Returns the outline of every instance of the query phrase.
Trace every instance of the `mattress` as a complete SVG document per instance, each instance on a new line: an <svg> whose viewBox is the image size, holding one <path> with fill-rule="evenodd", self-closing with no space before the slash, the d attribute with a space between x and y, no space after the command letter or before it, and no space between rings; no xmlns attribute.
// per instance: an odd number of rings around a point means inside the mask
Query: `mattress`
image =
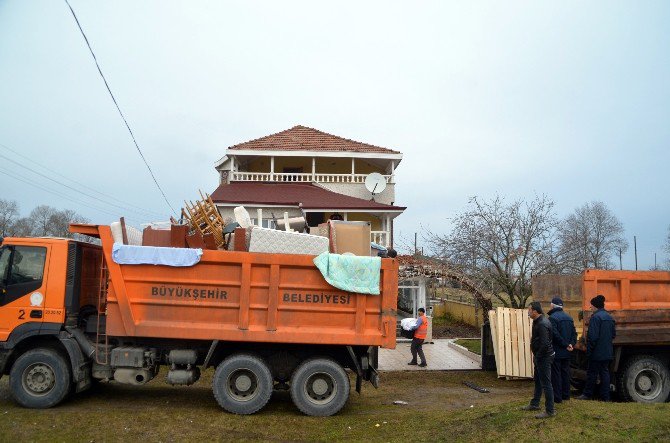
<svg viewBox="0 0 670 443"><path fill-rule="evenodd" d="M329 238L317 236L302 233L288 232L264 228L254 227L251 232L249 248L249 252L272 253L313 255L318 255L329 250Z"/></svg>

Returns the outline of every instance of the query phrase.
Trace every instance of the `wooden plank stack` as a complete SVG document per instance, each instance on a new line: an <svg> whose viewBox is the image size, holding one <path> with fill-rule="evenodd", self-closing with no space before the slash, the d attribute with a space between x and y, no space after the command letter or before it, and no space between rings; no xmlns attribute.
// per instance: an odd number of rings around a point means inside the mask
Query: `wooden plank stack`
<svg viewBox="0 0 670 443"><path fill-rule="evenodd" d="M526 309L515 309L498 307L494 310L489 311L489 319L491 327L492 340L498 376L509 378L533 378L534 371L532 354L530 348L532 321L528 316Z"/></svg>

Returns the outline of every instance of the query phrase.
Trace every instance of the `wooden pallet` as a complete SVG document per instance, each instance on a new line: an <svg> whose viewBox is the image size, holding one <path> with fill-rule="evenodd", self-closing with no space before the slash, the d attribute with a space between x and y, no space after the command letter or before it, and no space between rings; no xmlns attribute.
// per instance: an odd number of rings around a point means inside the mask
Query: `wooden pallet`
<svg viewBox="0 0 670 443"><path fill-rule="evenodd" d="M527 311L523 309L515 309L498 307L494 310L489 311L489 319L491 327L492 340L498 376L510 379L515 378L533 378L534 370L533 359L530 347L532 321L527 315Z"/></svg>

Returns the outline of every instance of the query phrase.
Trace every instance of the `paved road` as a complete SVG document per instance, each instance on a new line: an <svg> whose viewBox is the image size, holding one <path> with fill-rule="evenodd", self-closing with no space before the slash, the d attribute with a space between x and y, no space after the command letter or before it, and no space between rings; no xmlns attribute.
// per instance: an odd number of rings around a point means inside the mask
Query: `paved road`
<svg viewBox="0 0 670 443"><path fill-rule="evenodd" d="M383 349L379 349L379 369L386 371L424 370L472 370L481 369L480 363L464 355L452 348L448 344L452 339L435 339L433 344L424 344L423 349L428 363L428 367L422 368L406 365L411 359L410 342L398 342L395 350Z"/></svg>

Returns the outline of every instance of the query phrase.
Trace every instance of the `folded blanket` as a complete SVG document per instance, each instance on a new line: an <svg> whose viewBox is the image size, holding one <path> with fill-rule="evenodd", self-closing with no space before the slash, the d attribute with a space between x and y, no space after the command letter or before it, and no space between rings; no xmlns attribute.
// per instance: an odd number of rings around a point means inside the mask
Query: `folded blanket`
<svg viewBox="0 0 670 443"><path fill-rule="evenodd" d="M178 267L183 267L192 266L199 262L202 254L202 249L142 246L126 245L118 243L114 243L112 253L112 257L113 261L119 264L143 264L162 265Z"/></svg>
<svg viewBox="0 0 670 443"><path fill-rule="evenodd" d="M327 282L337 288L349 292L368 294L379 295L380 274L381 264L381 258L377 257L369 257L332 254L325 252L314 258L313 262L318 268Z"/></svg>

